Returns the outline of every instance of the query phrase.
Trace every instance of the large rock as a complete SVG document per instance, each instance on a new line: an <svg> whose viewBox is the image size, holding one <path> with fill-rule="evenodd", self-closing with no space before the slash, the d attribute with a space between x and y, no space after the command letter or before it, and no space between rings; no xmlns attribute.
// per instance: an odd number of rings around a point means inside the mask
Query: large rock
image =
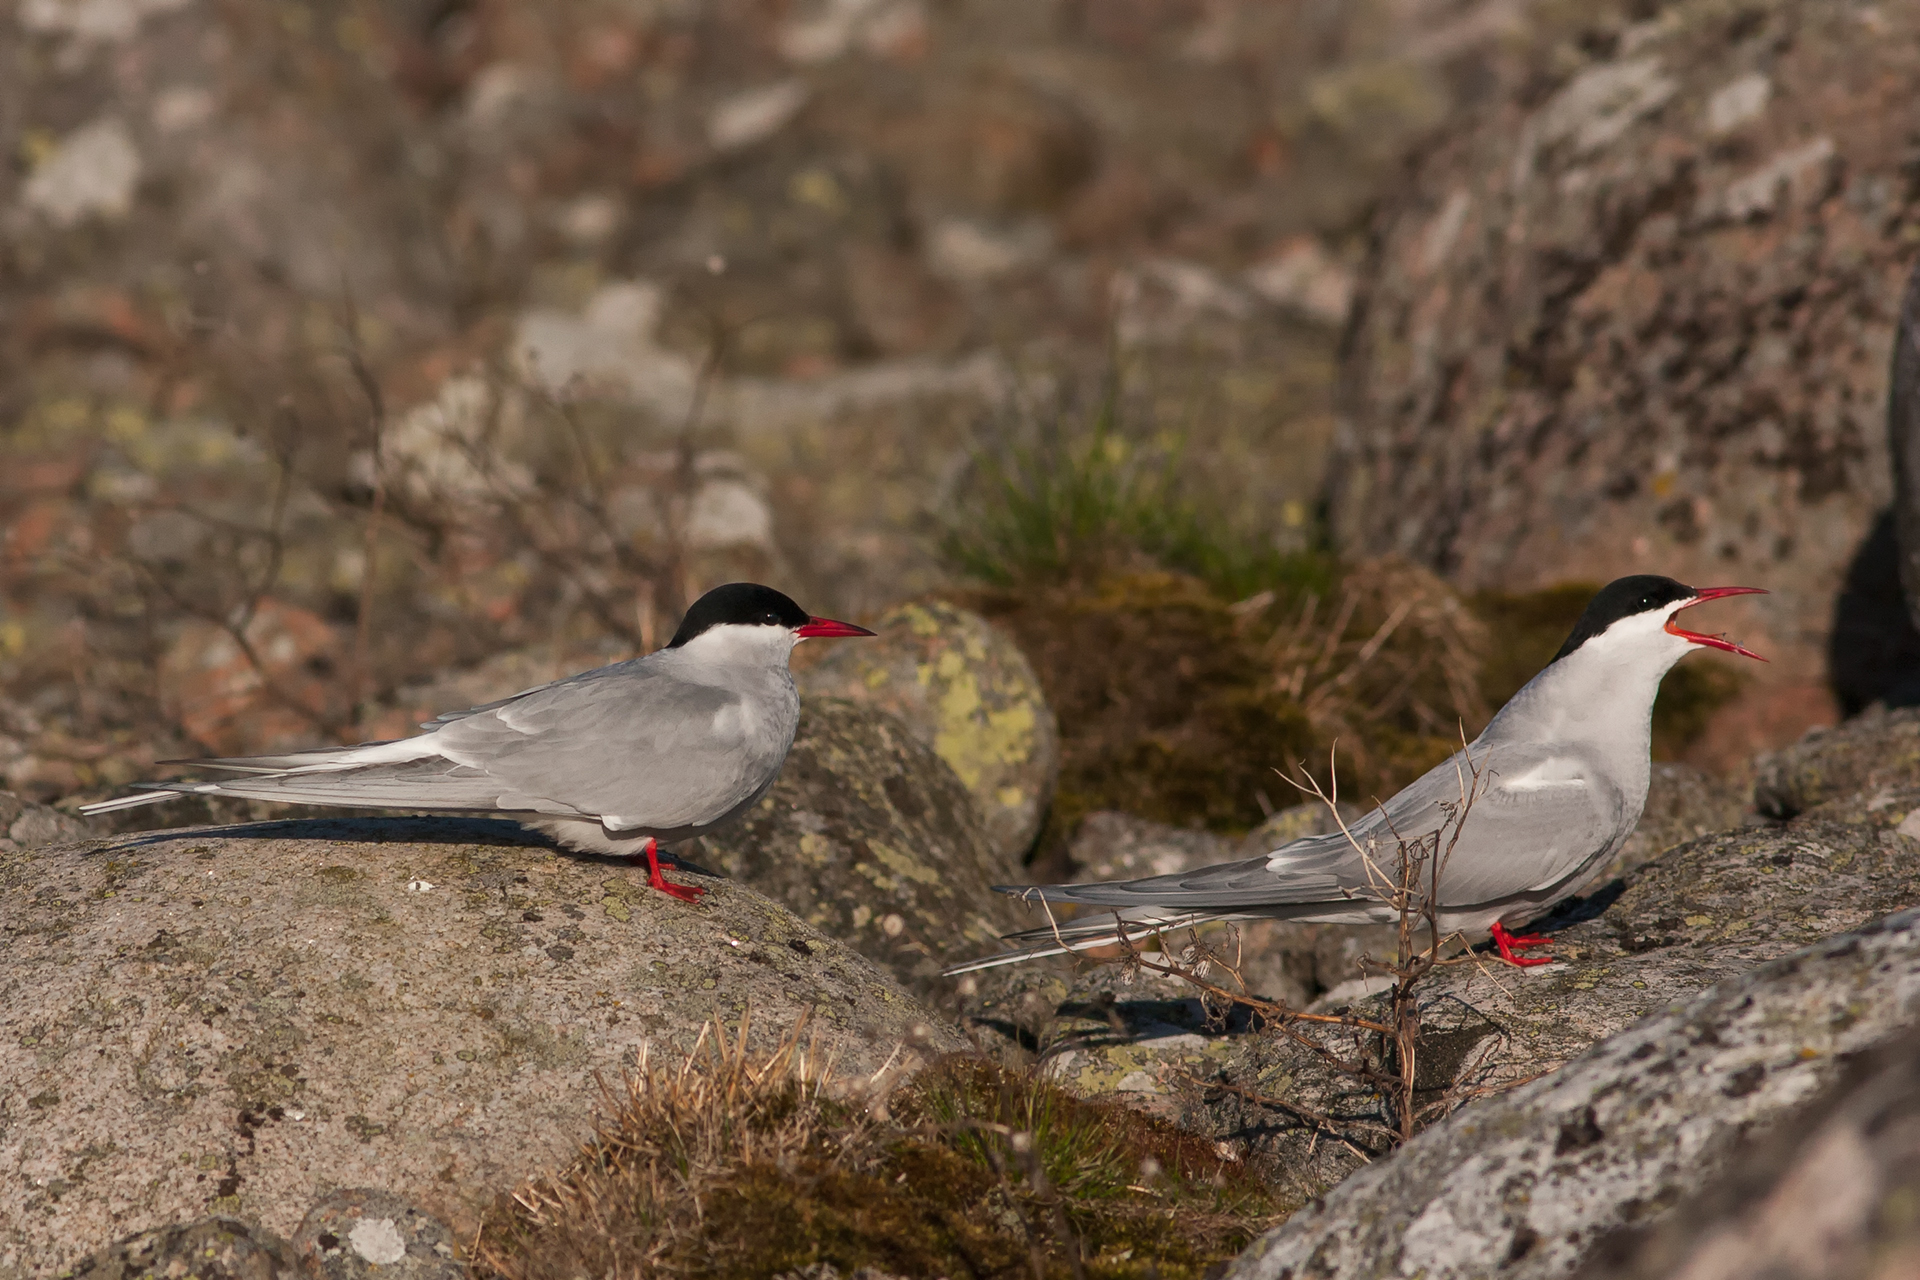
<svg viewBox="0 0 1920 1280"><path fill-rule="evenodd" d="M1891 5L1864 12L1810 0L1738 6L1715 0L1681 0L1649 21L1594 39L1536 50L1532 71L1469 125L1437 139L1383 210L1348 369L1351 421L1329 474L1336 539L1350 553L1404 552L1471 585L1514 590L1575 577L1604 581L1636 567L1700 582L1756 582L1775 592L1729 617L1776 662L1761 678L1817 682L1845 564L1893 493L1885 430L1889 344L1911 253L1910 141L1895 122L1920 90L1920 9Z"/></svg>
<svg viewBox="0 0 1920 1280"><path fill-rule="evenodd" d="M805 698L797 740L772 791L742 819L701 840L705 859L776 899L811 924L884 965L912 990L944 998L952 985L937 976L945 964L977 953L1008 927L1012 915L990 886L1011 880L1013 865L992 849L971 798L953 771L900 720L878 709L831 698Z"/></svg>
<svg viewBox="0 0 1920 1280"><path fill-rule="evenodd" d="M877 620L875 639L827 648L822 659L808 664L809 650L797 652L796 678L804 694L851 699L891 712L951 767L974 798L996 855L1017 864L1032 846L1045 819L1059 767L1058 729L1034 670L1014 642L976 614L940 601L900 605Z"/></svg>
<svg viewBox="0 0 1920 1280"><path fill-rule="evenodd" d="M1787 818L1839 797L1863 793L1871 796L1889 788L1909 788L1920 784L1920 709L1876 709L1833 729L1815 729L1797 743L1757 759L1754 804L1762 814Z"/></svg>
<svg viewBox="0 0 1920 1280"><path fill-rule="evenodd" d="M1723 1168L1743 1132L1782 1117L1841 1073L1846 1058L1915 1023L1920 1007L1920 911L1908 911L1846 936L1830 939L1689 997L1665 996L1661 1011L1543 1079L1468 1107L1386 1159L1369 1165L1250 1247L1227 1273L1242 1280L1423 1275L1431 1280L1498 1274L1524 1280L1565 1275L1607 1232L1658 1217Z"/></svg>
<svg viewBox="0 0 1920 1280"><path fill-rule="evenodd" d="M625 864L557 852L500 823L366 819L181 832L0 854L6 942L0 983L0 1268L47 1276L107 1240L212 1213L243 1217L287 1236L316 1199L341 1187L384 1187L469 1234L478 1207L536 1167L565 1161L587 1129L600 1087L645 1053L686 1050L711 1017L737 1023L751 1009L754 1038L765 1047L804 1013L847 1075L875 1072L895 1054L957 1047L959 1038L871 962L746 885L717 880L697 907L655 893Z"/></svg>
<svg viewBox="0 0 1920 1280"><path fill-rule="evenodd" d="M1920 1274L1920 1160L1920 1038L1912 1033L1895 1038L1839 1072L1789 1120L1739 1145L1714 1181L1652 1227L1628 1227L1601 1239L1577 1274L1579 1280L1658 1280L1681 1275L1693 1280L1737 1280L1763 1276L1773 1280L1891 1280Z"/></svg>

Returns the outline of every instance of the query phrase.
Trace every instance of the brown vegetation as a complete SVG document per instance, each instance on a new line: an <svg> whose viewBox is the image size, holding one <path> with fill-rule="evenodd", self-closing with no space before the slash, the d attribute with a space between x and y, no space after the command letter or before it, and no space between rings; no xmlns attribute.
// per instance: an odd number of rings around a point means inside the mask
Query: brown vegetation
<svg viewBox="0 0 1920 1280"><path fill-rule="evenodd" d="M645 1062L611 1095L608 1113L571 1168L527 1182L490 1213L472 1254L477 1274L515 1280L599 1276L771 1277L812 1268L960 1277L1196 1277L1237 1250L1282 1210L1260 1178L1205 1140L1121 1105L1079 1099L1033 1075L968 1056L943 1060L888 1096L867 1095L810 1052L801 1026L769 1058L749 1058L743 1041L716 1024L702 1049L675 1065Z"/></svg>

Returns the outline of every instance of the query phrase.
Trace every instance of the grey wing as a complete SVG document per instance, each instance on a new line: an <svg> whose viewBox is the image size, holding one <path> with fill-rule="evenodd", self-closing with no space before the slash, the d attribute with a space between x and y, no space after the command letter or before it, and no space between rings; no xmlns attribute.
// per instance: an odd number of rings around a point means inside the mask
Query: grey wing
<svg viewBox="0 0 1920 1280"><path fill-rule="evenodd" d="M1557 885L1621 839L1638 813L1628 814L1626 797L1590 759L1549 745L1504 743L1469 747L1472 763L1482 774L1479 784L1465 771L1466 753L1457 753L1397 794L1360 824L1390 860L1400 839L1435 839L1453 845L1442 870L1439 896L1443 906L1465 906L1492 902ZM1476 789L1456 842L1451 820L1468 788Z"/></svg>
<svg viewBox="0 0 1920 1280"><path fill-rule="evenodd" d="M633 664L622 664L529 691L495 706L444 722L432 735L438 752L481 771L534 810L600 817L610 828L675 828L712 822L756 794L790 746L794 725L761 725L752 702L724 689L677 680Z"/></svg>
<svg viewBox="0 0 1920 1280"><path fill-rule="evenodd" d="M1193 911L1222 911L1319 903L1378 896L1397 876L1398 843L1450 837L1464 790L1476 786L1460 752L1342 831L1301 839L1259 857L1161 876L1103 884L1036 886L1003 890L1015 896L1109 907ZM1440 899L1447 906L1483 903L1557 884L1617 838L1622 828L1618 792L1576 758L1525 746L1469 747L1484 778L1441 875Z"/></svg>

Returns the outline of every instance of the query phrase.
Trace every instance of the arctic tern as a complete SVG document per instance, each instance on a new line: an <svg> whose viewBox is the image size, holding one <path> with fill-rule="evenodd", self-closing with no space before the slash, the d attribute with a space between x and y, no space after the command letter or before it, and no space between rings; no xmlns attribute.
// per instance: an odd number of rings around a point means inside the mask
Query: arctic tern
<svg viewBox="0 0 1920 1280"><path fill-rule="evenodd" d="M241 775L219 782L141 783L134 794L82 807L85 814L98 814L193 795L217 795L293 803L509 816L575 850L647 859L650 886L686 902L704 891L663 879L656 844L690 838L746 812L771 788L795 739L801 703L787 663L793 647L805 638L867 636L875 633L845 622L811 616L777 589L737 582L715 588L693 603L668 646L651 654L571 676L486 705L440 715L411 738L264 756L167 762Z"/></svg>
<svg viewBox="0 0 1920 1280"><path fill-rule="evenodd" d="M1639 822L1650 781L1651 711L1662 676L1685 654L1700 646L1760 658L1729 639L1682 629L1677 614L1713 599L1765 591L1748 587L1691 588L1664 576L1638 575L1615 580L1595 595L1554 660L1508 701L1475 740L1339 833L1298 839L1259 857L1162 876L1085 885L997 886L1000 891L1031 901L1078 904L1100 912L1006 936L1020 948L947 969L953 975L1049 955L1111 947L1121 940L1222 920L1266 918L1344 924L1389 923L1398 918L1379 870L1395 866L1399 840L1433 839L1462 810L1463 790L1479 787L1439 876L1437 916L1442 933L1490 934L1504 959L1519 966L1550 962L1513 954L1550 941L1510 933L1577 891L1593 869L1615 853Z"/></svg>

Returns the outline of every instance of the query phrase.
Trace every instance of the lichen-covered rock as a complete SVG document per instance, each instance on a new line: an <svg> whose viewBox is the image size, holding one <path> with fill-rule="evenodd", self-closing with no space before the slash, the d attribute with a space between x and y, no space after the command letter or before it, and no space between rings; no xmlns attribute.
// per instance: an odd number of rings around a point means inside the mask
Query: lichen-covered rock
<svg viewBox="0 0 1920 1280"><path fill-rule="evenodd" d="M1896 710L1874 709L1838 727L1811 731L1799 742L1757 759L1754 804L1761 813L1776 817L1791 817L1837 797L1865 793L1869 798L1883 790L1910 788L1920 784L1920 709L1905 708Z"/></svg>
<svg viewBox="0 0 1920 1280"><path fill-rule="evenodd" d="M911 989L940 999L953 989L938 973L944 965L987 949L1012 920L1003 899L990 888L1013 878L1013 866L991 848L970 796L950 768L899 719L879 709L837 699L806 697L794 746L772 791L742 819L702 839L703 858L784 904L811 925L881 963Z"/></svg>
<svg viewBox="0 0 1920 1280"><path fill-rule="evenodd" d="M875 706L898 717L952 769L975 800L995 852L1015 864L1030 850L1045 818L1059 767L1058 730L1034 670L1014 642L978 615L942 601L902 604L875 622L875 639L826 649L821 659L808 664L806 648L796 655L796 678L804 694L839 697Z"/></svg>
<svg viewBox="0 0 1920 1280"><path fill-rule="evenodd" d="M351 1188L332 1192L311 1208L292 1238L290 1252L306 1270L324 1280L463 1280L467 1269L457 1260L452 1233L446 1225L410 1202L381 1189Z"/></svg>
<svg viewBox="0 0 1920 1280"><path fill-rule="evenodd" d="M1436 1280L1498 1274L1524 1280L1565 1275L1607 1232L1658 1217L1723 1169L1743 1132L1782 1117L1838 1076L1846 1058L1914 1024L1920 998L1920 911L1907 911L1845 936L1832 938L1695 994L1667 993L1658 1012L1543 1079L1467 1107L1388 1158L1365 1167L1250 1247L1227 1273L1239 1280L1270 1280L1305 1275L1343 1280L1418 1274Z"/></svg>
<svg viewBox="0 0 1920 1280"><path fill-rule="evenodd" d="M61 1273L76 1280L149 1280L153 1277L189 1277L193 1280L293 1280L298 1275L286 1242L267 1229L232 1218L212 1215L189 1223L146 1230L95 1252ZM29 1273L9 1271L8 1275Z"/></svg>
<svg viewBox="0 0 1920 1280"><path fill-rule="evenodd" d="M750 1020L762 1047L809 1011L821 1045L849 1076L875 1071L894 1054L959 1047L959 1037L871 962L746 885L716 879L695 907L654 892L624 863L557 852L503 823L398 819L292 822L257 828L189 831L0 854L0 1267L48 1276L106 1240L211 1213L254 1219L273 1232L290 1233L316 1198L342 1187L384 1186L465 1233L488 1198L540 1165L564 1162L587 1130L599 1090L650 1045L656 1054L690 1048L708 1019Z"/></svg>
<svg viewBox="0 0 1920 1280"><path fill-rule="evenodd" d="M1739 1145L1715 1180L1653 1226L1628 1226L1603 1238L1591 1250L1575 1280L1661 1280L1682 1275L1692 1280L1899 1280L1920 1272L1920 1145L1920 1035L1897 1036L1835 1075L1815 1097L1778 1126Z"/></svg>
<svg viewBox="0 0 1920 1280"><path fill-rule="evenodd" d="M1845 565L1893 493L1885 427L1889 351L1920 205L1905 176L1910 144L1890 123L1920 91L1920 12L1907 5L1858 10L1807 0L1748 5L1680 0L1645 22L1596 38L1534 46L1529 74L1513 76L1469 123L1438 136L1382 209L1346 371L1351 419L1329 471L1335 538L1350 554L1406 553L1469 586L1514 590L1580 576L1603 581L1633 565L1696 582L1757 582L1775 593L1727 614L1775 663L1757 679L1819 680Z"/></svg>

